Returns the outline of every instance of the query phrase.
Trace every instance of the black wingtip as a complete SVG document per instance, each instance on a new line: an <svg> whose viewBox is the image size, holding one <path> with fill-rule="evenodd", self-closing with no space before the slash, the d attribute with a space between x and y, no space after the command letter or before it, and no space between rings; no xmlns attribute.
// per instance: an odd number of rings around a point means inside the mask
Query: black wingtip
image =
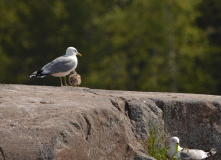
<svg viewBox="0 0 221 160"><path fill-rule="evenodd" d="M216 150L217 149L213 148L208 152L208 156L212 156L216 154Z"/></svg>
<svg viewBox="0 0 221 160"><path fill-rule="evenodd" d="M30 78L34 77L38 78L42 78L48 75L44 74L42 74L43 70L40 71L36 71L33 73L31 73L33 74L28 77Z"/></svg>
<svg viewBox="0 0 221 160"><path fill-rule="evenodd" d="M30 75L29 78L36 77L36 75Z"/></svg>

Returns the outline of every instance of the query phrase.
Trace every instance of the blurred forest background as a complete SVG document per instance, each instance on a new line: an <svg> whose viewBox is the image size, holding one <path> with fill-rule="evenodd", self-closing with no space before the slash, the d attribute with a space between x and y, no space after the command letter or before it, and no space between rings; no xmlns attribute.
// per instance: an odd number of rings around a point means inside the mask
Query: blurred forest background
<svg viewBox="0 0 221 160"><path fill-rule="evenodd" d="M92 88L123 90L170 92L203 93L206 94L221 94L221 76L220 72L221 66L221 0L182 0L113 0L109 1L93 0L68 0L64 1L60 0L41 0L35 1L19 0L0 0L0 83L32 84L37 85L60 85L59 79L49 76L42 79L29 79L29 75L36 70L40 70L42 66L65 53L67 47L74 46L84 57L78 57L79 63L76 71L82 76L82 86Z"/></svg>

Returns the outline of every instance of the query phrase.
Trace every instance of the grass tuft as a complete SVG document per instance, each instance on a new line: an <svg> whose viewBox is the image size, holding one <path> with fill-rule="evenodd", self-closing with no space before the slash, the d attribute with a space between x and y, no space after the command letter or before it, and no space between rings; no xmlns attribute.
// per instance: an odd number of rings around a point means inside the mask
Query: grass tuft
<svg viewBox="0 0 221 160"><path fill-rule="evenodd" d="M149 138L143 141L144 140L138 140L138 141L148 153L151 156L157 160L169 160L168 158L167 157L167 150L169 149L169 145L167 142L168 138L169 140L169 135L167 135L162 127L159 126L162 126L157 123L153 124L150 123L149 134ZM176 152L177 154L178 147L177 145L175 152L175 153L171 159L170 160L174 160L178 159L175 156Z"/></svg>

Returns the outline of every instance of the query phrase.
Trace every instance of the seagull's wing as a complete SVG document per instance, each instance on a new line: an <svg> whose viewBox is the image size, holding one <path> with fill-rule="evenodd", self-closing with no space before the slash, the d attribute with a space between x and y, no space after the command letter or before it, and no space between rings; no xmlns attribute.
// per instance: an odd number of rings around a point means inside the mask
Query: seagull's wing
<svg viewBox="0 0 221 160"><path fill-rule="evenodd" d="M74 67L77 66L77 62L75 61L71 58L67 56L63 56L56 58L56 59L49 63L45 65L42 69L42 73L45 74L52 74L62 72L66 72L70 70Z"/></svg>
<svg viewBox="0 0 221 160"><path fill-rule="evenodd" d="M207 156L206 152L202 151L204 150L192 149L188 149L190 150L185 150L180 152L180 159L182 160L186 160L199 159L206 158Z"/></svg>

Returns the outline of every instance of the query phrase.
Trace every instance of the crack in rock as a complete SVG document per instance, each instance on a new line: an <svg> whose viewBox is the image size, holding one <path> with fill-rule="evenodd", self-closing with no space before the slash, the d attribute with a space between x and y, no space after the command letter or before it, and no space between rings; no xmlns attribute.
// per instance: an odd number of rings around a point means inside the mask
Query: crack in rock
<svg viewBox="0 0 221 160"><path fill-rule="evenodd" d="M87 131L86 140L88 140L88 139L91 134L91 124L86 116L83 116L87 124Z"/></svg>

